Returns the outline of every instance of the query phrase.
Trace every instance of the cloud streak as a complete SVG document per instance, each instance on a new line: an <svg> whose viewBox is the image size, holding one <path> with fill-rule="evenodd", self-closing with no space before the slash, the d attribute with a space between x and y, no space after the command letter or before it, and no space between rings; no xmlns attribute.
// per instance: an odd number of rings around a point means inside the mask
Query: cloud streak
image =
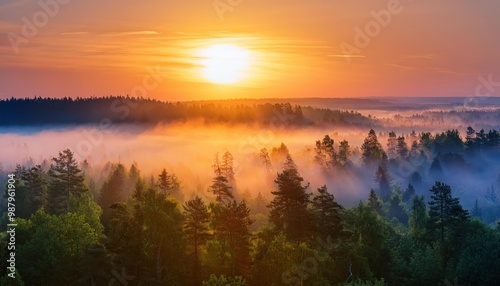
<svg viewBox="0 0 500 286"><path fill-rule="evenodd" d="M156 31L132 31L128 32L116 32L100 34L100 36L116 37L125 36L144 35L156 35L161 34Z"/></svg>

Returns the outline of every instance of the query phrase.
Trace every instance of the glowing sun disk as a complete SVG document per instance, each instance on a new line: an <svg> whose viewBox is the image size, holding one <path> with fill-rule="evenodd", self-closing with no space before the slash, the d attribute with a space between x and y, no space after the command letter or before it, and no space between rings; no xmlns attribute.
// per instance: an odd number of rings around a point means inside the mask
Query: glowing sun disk
<svg viewBox="0 0 500 286"><path fill-rule="evenodd" d="M201 59L200 62L203 67L202 70L202 75L209 81L213 83L224 84L230 84L239 81L245 77L250 64L250 54L248 50L237 46L225 44L220 44L211 46L200 51L200 55Z"/></svg>

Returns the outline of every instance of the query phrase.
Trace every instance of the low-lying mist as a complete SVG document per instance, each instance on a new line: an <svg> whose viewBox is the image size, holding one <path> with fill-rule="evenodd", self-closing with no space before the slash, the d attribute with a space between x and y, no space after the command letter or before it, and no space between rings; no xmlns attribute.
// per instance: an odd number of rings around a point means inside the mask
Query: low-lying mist
<svg viewBox="0 0 500 286"><path fill-rule="evenodd" d="M266 191L267 186L258 178L265 175L265 170L258 160L257 155L262 148L272 149L283 143L287 146L300 171L313 186L324 184L316 180L318 176L311 169L314 143L328 133L337 140L348 140L353 146L358 146L362 143L364 130L346 130L333 132L317 128L282 128L274 130L268 127L256 126L229 126L217 124L205 124L201 121L194 122L173 124L159 124L154 127L147 128L137 125L119 125L104 131L94 126L79 126L37 131L32 130L27 134L9 132L0 135L1 146L0 155L4 170L13 170L16 164L30 165L39 164L56 156L60 151L69 147L75 154L75 158L80 162L86 159L93 168L102 168L107 162L120 163L129 166L135 161L144 175L148 177L159 174L163 168L179 177L183 185L184 192L189 193L209 184L213 176L212 166L217 152L221 157L227 150L233 155L236 177L239 190L247 190L252 194ZM281 171L281 166L273 166L277 171Z"/></svg>
<svg viewBox="0 0 500 286"><path fill-rule="evenodd" d="M171 124L159 124L147 127L140 125L118 125L102 130L95 126L79 126L38 130L11 130L0 135L0 156L4 171L12 171L18 163L28 167L35 164L50 165L50 159L57 156L59 151L69 148L75 153L75 157L80 163L87 160L94 174L99 174L101 184L107 176L109 164L123 163L127 169L135 162L146 179L157 178L163 168L180 179L183 193L187 199L197 194L208 199L212 199L208 189L214 176L212 165L218 153L219 158L227 151L232 154L236 182L235 191L239 197L254 196L260 192L268 201L273 198L271 192L275 187L273 181L282 168L283 161L272 157L272 149L285 144L305 183L310 183L309 191L314 192L321 186L327 185L329 192L333 193L338 201L348 207L366 199L371 188L378 189L378 183L374 180L376 168L367 168L362 164L360 147L368 133L367 127L338 129L311 127L279 126L275 128L259 125L230 125L207 123L200 120ZM428 191L436 179L452 185L455 195L460 197L465 208L471 208L478 197L485 205L484 194L489 187L496 184L500 162L498 155L448 156L444 153L435 154L441 161L441 173L435 174L430 171L434 156L427 159L407 163L403 166L393 160L389 160L389 176L393 187L399 187L403 192L409 183L414 183L417 194L429 195ZM316 140L321 140L327 133L335 142L334 146L337 150L341 141L348 141L352 152L350 167L327 172L318 167L314 161ZM270 153L273 165L270 175L258 155L263 147ZM388 130L375 130L383 149L387 147ZM411 129L401 131L401 127L396 133L406 136L407 145L412 146Z"/></svg>

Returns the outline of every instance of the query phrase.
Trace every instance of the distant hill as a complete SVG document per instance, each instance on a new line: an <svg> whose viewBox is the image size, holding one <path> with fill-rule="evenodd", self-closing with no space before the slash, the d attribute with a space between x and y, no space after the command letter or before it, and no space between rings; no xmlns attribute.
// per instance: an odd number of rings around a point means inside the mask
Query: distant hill
<svg viewBox="0 0 500 286"><path fill-rule="evenodd" d="M454 108L463 107L469 104L469 107L500 107L500 97L376 97L372 98L275 98L253 99L239 99L217 100L218 104L230 105L241 104L250 105L254 104L287 102L293 105L309 106L311 107L337 109L350 110L423 110L437 108ZM201 103L216 102L209 100L191 102L195 103Z"/></svg>

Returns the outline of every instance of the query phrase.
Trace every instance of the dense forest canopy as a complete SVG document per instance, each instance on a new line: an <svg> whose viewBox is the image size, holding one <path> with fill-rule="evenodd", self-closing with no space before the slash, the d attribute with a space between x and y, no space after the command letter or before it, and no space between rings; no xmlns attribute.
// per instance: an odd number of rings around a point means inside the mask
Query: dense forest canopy
<svg viewBox="0 0 500 286"><path fill-rule="evenodd" d="M6 206L8 174L15 174L17 214L17 285L109 285L119 272L132 285L448 285L457 281L462 285L493 285L500 277L500 202L496 196L500 187L500 131L469 128L462 134L456 128L436 133L424 132L403 134L392 131L384 132L368 131L359 146L330 134L312 141L311 148L292 153L285 142L254 153L251 162L254 169L244 166L237 169L235 157L229 150L215 154L208 172L212 178L206 184L194 188L180 166L164 168L155 173L144 173L137 163L127 164L109 161L102 164L88 159L77 161L72 150L62 150L50 160L19 162L16 168L0 170L1 181L6 185L2 199L2 227L6 227L7 213ZM244 178L247 174L261 186L250 190ZM8 244L6 229L2 229L2 250L4 256ZM3 285L12 278L3 276ZM0 266L6 268L6 260Z"/></svg>

